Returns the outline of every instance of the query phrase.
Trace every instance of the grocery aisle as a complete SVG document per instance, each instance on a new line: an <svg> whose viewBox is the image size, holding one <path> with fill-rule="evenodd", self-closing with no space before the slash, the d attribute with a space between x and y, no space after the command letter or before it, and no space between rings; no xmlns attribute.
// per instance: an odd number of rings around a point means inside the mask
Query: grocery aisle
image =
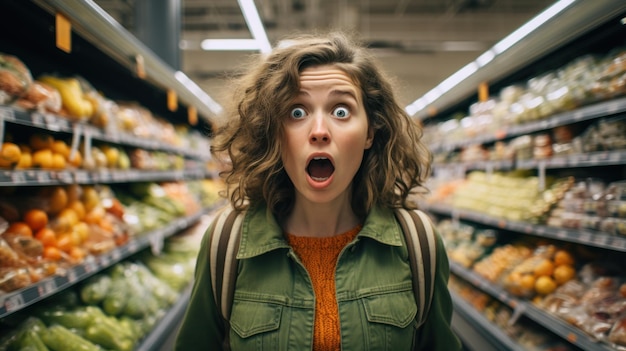
<svg viewBox="0 0 626 351"><path fill-rule="evenodd" d="M434 170L430 182L431 195L421 200L421 208L431 214L446 243L452 274L449 285L455 306L454 328L469 350L616 350L624 346L623 310L626 273L621 264L626 253L623 204L626 175L626 91L622 83L626 75L625 4L578 3L569 11L588 14L574 24L563 22L548 24L537 37L527 38L520 47L535 47L535 51L510 57L496 58L447 92L461 102L450 104L450 96L429 103L437 114L427 114L428 106L417 113L425 128L425 138L434 154ZM520 65L509 72L499 72L499 64ZM476 94L466 93L469 82L475 82ZM585 30L572 34L581 23L590 24ZM488 87L484 82L485 75L490 76Z"/></svg>

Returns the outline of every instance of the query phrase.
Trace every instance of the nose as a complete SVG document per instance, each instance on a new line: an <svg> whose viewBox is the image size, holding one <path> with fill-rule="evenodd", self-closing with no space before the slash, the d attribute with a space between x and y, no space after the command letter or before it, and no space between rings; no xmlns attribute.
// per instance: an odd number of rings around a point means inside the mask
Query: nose
<svg viewBox="0 0 626 351"><path fill-rule="evenodd" d="M330 140L330 134L326 120L322 113L317 113L312 120L312 125L310 133L309 140L312 143L328 143Z"/></svg>

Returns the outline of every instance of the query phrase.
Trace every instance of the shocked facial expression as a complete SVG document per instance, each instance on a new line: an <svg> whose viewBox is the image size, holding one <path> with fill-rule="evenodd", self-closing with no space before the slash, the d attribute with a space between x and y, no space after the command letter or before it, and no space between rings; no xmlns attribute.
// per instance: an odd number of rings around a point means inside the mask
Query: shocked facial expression
<svg viewBox="0 0 626 351"><path fill-rule="evenodd" d="M314 203L327 203L349 195L351 183L361 164L365 150L372 146L373 134L369 127L360 89L347 74L331 65L324 65L304 69L300 76L300 89L289 110L289 115L284 118L284 134L282 158L285 169L296 189L296 201L304 199Z"/></svg>

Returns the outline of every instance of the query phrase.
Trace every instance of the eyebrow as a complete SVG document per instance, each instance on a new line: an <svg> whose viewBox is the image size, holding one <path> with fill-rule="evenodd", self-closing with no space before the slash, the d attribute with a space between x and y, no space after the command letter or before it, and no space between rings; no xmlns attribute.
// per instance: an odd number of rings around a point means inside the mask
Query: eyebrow
<svg viewBox="0 0 626 351"><path fill-rule="evenodd" d="M334 89L336 90L332 90L329 94L329 96L348 96L358 102L358 100L353 90L344 90Z"/></svg>

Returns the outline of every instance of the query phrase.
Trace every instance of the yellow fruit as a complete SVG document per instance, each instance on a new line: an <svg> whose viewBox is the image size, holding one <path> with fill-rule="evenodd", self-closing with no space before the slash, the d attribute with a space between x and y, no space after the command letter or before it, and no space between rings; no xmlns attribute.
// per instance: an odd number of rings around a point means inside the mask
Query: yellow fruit
<svg viewBox="0 0 626 351"><path fill-rule="evenodd" d="M83 203L79 200L74 200L68 204L67 207L71 209L76 213L77 217L81 220L85 217L86 211Z"/></svg>
<svg viewBox="0 0 626 351"><path fill-rule="evenodd" d="M554 265L552 261L548 259L541 259L535 266L533 270L533 274L537 277L544 276L551 276L554 271Z"/></svg>
<svg viewBox="0 0 626 351"><path fill-rule="evenodd" d="M32 166L36 168L49 169L53 168L53 152L49 149L40 149L42 150L35 151L32 156Z"/></svg>
<svg viewBox="0 0 626 351"><path fill-rule="evenodd" d="M52 169L59 170L65 169L67 164L66 159L63 155L56 153L53 152L52 159Z"/></svg>
<svg viewBox="0 0 626 351"><path fill-rule="evenodd" d="M120 154L119 149L118 149L114 147L108 147L103 149L107 162L107 166L111 168L117 168L119 158Z"/></svg>
<svg viewBox="0 0 626 351"><path fill-rule="evenodd" d="M68 158L69 164L77 168L81 167L83 162L82 154L81 154L79 150L76 150L73 155L68 156Z"/></svg>
<svg viewBox="0 0 626 351"><path fill-rule="evenodd" d="M535 290L538 294L543 295L547 295L551 293L557 288L557 283L550 277L545 275L543 276L538 277L535 283Z"/></svg>
<svg viewBox="0 0 626 351"><path fill-rule="evenodd" d="M572 279L576 276L576 271L573 266L567 264L563 264L556 267L553 274L555 282L559 285L561 285Z"/></svg>
<svg viewBox="0 0 626 351"><path fill-rule="evenodd" d="M90 212L93 209L100 204L100 198L98 193L94 187L90 186L83 187L82 201L84 205L86 212Z"/></svg>
<svg viewBox="0 0 626 351"><path fill-rule="evenodd" d="M0 154L0 167L5 168L11 168L15 167L18 163L20 159L21 155L21 151L18 145L10 142L5 142L1 145Z"/></svg>
<svg viewBox="0 0 626 351"><path fill-rule="evenodd" d="M18 169L28 169L32 167L32 156L30 152L22 152L18 163L15 168Z"/></svg>

